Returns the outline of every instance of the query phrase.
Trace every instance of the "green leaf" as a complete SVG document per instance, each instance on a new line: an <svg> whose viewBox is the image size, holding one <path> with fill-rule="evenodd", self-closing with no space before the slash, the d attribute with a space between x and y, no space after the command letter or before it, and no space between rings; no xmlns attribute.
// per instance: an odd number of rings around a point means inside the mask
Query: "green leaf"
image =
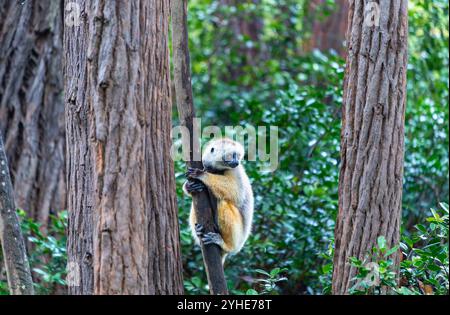
<svg viewBox="0 0 450 315"><path fill-rule="evenodd" d="M379 236L377 240L378 248L381 250L385 250L386 248L386 240L384 236Z"/></svg>
<svg viewBox="0 0 450 315"><path fill-rule="evenodd" d="M277 276L281 271L281 270L280 268L276 268L274 269L270 272L270 276L273 277Z"/></svg>
<svg viewBox="0 0 450 315"><path fill-rule="evenodd" d="M402 287L399 289L394 290L399 294L402 295L416 295L417 293L413 291L406 287Z"/></svg>
<svg viewBox="0 0 450 315"><path fill-rule="evenodd" d="M442 202L440 203L439 204L444 211L445 211L448 216L449 212L449 205L445 203Z"/></svg>
<svg viewBox="0 0 450 315"><path fill-rule="evenodd" d="M414 244L414 241L408 237L407 236L403 236L403 239L409 247L409 248L413 248Z"/></svg>
<svg viewBox="0 0 450 315"><path fill-rule="evenodd" d="M267 272L261 269L255 269L254 271L256 272L267 276L270 277L270 274Z"/></svg>
<svg viewBox="0 0 450 315"><path fill-rule="evenodd" d="M358 267L362 266L362 261L361 261L355 257L349 257L349 260L352 265L356 267Z"/></svg>
<svg viewBox="0 0 450 315"><path fill-rule="evenodd" d="M48 276L48 273L41 269L37 268L33 268L33 271L45 277L46 276Z"/></svg>
<svg viewBox="0 0 450 315"><path fill-rule="evenodd" d="M331 272L333 268L333 267L332 263L328 263L330 264L323 265L322 268L322 272L323 274L327 274Z"/></svg>
<svg viewBox="0 0 450 315"><path fill-rule="evenodd" d="M420 232L424 233L427 233L427 230L425 226L421 224L417 224L416 226L416 230L417 228Z"/></svg>
<svg viewBox="0 0 450 315"><path fill-rule="evenodd" d="M398 251L399 247L399 245L396 246L390 249L385 253L384 257L387 257L393 254Z"/></svg>
<svg viewBox="0 0 450 315"><path fill-rule="evenodd" d="M191 280L191 281L194 285L196 287L201 287L202 285L202 280L198 277L193 277Z"/></svg>

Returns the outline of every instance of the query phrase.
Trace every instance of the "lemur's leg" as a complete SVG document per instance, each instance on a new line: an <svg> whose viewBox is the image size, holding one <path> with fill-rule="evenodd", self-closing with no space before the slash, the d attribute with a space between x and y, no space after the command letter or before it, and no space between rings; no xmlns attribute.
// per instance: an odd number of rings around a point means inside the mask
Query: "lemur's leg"
<svg viewBox="0 0 450 315"><path fill-rule="evenodd" d="M237 184L229 181L234 180L229 177L222 175L210 173L204 170L189 168L186 176L191 179L197 179L203 182L212 192L218 199L222 199L230 201L236 204L238 203L237 196L241 195L238 189L239 189Z"/></svg>
<svg viewBox="0 0 450 315"><path fill-rule="evenodd" d="M224 252L226 253L239 251L242 246L243 232L243 224L241 216L238 209L231 204L225 201L221 201L218 206L219 224L220 233L209 232L209 233L199 235L204 244L215 244L221 247ZM200 226L201 230L204 227Z"/></svg>

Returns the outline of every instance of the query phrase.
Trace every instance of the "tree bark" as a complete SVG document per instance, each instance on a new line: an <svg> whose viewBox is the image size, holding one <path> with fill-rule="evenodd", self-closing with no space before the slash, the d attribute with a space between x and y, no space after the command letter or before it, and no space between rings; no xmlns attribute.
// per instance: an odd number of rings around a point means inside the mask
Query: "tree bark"
<svg viewBox="0 0 450 315"><path fill-rule="evenodd" d="M333 294L347 294L357 270L349 264L349 257L357 257L362 261L376 243L378 236L385 236L388 248L398 244L401 219L402 184L404 145L404 120L406 93L407 49L407 0L381 0L375 2L379 5L380 13L379 26L371 26L365 23L364 18L367 12L367 1L350 1L349 12L350 24L347 33L347 43L348 53L345 77L342 115L341 148L341 162L339 184L339 211L336 223L334 265L332 288ZM396 252L392 257L397 265L400 257Z"/></svg>
<svg viewBox="0 0 450 315"><path fill-rule="evenodd" d="M80 271L79 283L69 287L69 294L183 294L183 287L173 163L170 154L171 105L168 39L169 2L141 0L125 1L99 0L77 0L82 12L80 26L65 27L64 38L65 64L65 89L69 198L69 223L68 252L69 262Z"/></svg>
<svg viewBox="0 0 450 315"><path fill-rule="evenodd" d="M66 208L66 197L64 152L65 140L62 67L62 1L43 0L41 1L2 1L0 6L0 131L4 136L6 153L10 162L11 174L17 206L25 210L29 216L41 223L45 232L50 213Z"/></svg>
<svg viewBox="0 0 450 315"><path fill-rule="evenodd" d="M177 106L181 125L188 128L190 136L190 161L187 162L188 166L195 168L203 169L202 161L194 161L193 142L193 120L195 117L195 110L193 100L190 72L190 61L188 43L187 20L187 0L172 0L171 4L172 22L172 34L174 81ZM217 245L211 244L205 246L202 242L201 246L208 282L211 294L227 294L228 292L221 260L221 254L220 249ZM205 227L205 232L214 232L214 211L217 211L214 206L216 202L212 194L206 191L201 192L192 196L198 222Z"/></svg>
<svg viewBox="0 0 450 315"><path fill-rule="evenodd" d="M21 230L20 223L16 213L16 208L13 194L13 190L9 172L8 165L2 138L0 134L0 232L1 248L3 253L10 293L16 295L30 295L34 294L33 284L23 236Z"/></svg>
<svg viewBox="0 0 450 315"><path fill-rule="evenodd" d="M327 1L323 0L312 0L309 5L308 13L305 17L306 22L305 24L311 31L310 38L305 41L305 51L309 52L315 49L317 49L323 52L327 52L334 49L339 55L345 57L345 48L344 43L348 22L347 18L348 14L348 0L335 0L335 7L329 16L320 18L323 14L323 7Z"/></svg>

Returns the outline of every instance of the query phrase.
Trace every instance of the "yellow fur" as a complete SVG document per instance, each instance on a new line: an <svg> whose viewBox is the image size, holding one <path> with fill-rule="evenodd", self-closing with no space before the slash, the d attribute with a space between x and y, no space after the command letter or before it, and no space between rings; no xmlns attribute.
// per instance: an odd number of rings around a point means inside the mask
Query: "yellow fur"
<svg viewBox="0 0 450 315"><path fill-rule="evenodd" d="M201 177L202 182L206 184L211 190L217 199L222 199L231 202L235 204L238 202L237 197L240 195L238 191L239 187L234 177L230 176L225 171L224 175L218 175L209 173L205 173Z"/></svg>
<svg viewBox="0 0 450 315"><path fill-rule="evenodd" d="M232 204L224 200L221 200L218 205L218 218L219 228L221 232L222 237L225 243L223 249L226 252L235 252L239 249L239 245L241 241L243 227L242 224L242 219L238 209Z"/></svg>
<svg viewBox="0 0 450 315"><path fill-rule="evenodd" d="M231 203L225 200L220 200L218 204L218 219L219 229L221 233L222 237L224 241L224 245L222 249L225 251L225 254L231 252L236 252L239 248L242 236L242 232L243 226L242 218L240 214L238 209ZM195 210L192 205L189 220L192 231L196 230L195 229L195 223L197 222Z"/></svg>

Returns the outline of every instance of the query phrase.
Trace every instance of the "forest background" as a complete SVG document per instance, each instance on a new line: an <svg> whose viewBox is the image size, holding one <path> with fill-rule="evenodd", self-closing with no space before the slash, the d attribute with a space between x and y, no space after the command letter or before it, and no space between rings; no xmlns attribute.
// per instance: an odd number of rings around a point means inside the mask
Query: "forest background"
<svg viewBox="0 0 450 315"><path fill-rule="evenodd" d="M249 1L221 0L191 0L189 4L189 32L193 89L196 107L204 125L232 126L250 124L254 126L276 124L279 128L279 166L275 174L260 172L258 163L247 162L245 166L252 181L255 195L255 217L253 233L243 251L227 260L225 271L231 293L326 294L330 292L331 266L335 218L337 214L341 109L345 59L346 1L258 0ZM403 294L424 294L431 286L434 293L448 293L448 211L449 187L448 164L448 100L449 94L448 1L409 0L409 38L403 198L402 250L405 255L402 265L402 281L406 281ZM66 241L67 212L63 209L50 209L44 219L35 208L31 211L20 211L23 231L28 241L30 258L37 292L41 294L65 293ZM184 163L175 163L185 290L187 294L206 294L207 289L200 249L194 245L187 223L190 200L183 195L181 189L184 178ZM3 271L0 275L0 293L9 293ZM447 234L441 232L439 223L447 229ZM173 125L178 124L175 111Z"/></svg>

